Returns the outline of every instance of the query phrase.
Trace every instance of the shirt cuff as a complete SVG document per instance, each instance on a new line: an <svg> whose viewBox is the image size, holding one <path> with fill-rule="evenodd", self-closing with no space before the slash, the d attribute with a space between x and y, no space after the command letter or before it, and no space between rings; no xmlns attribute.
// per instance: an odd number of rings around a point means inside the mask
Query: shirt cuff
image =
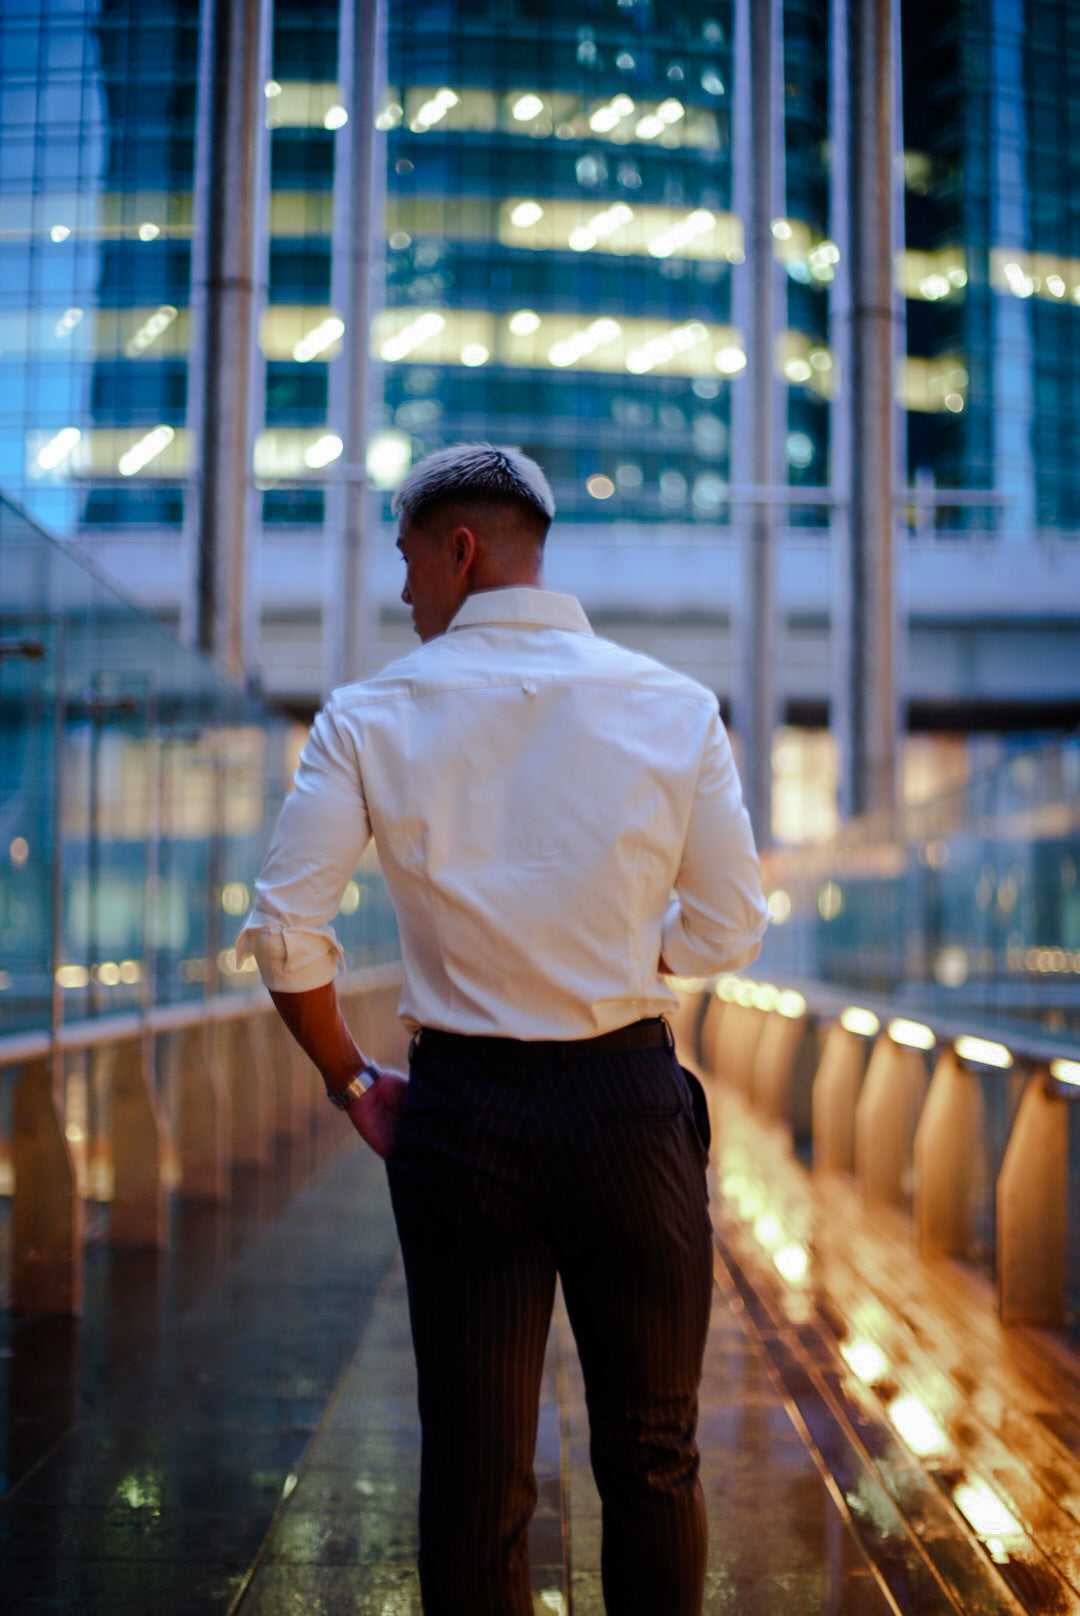
<svg viewBox="0 0 1080 1616"><path fill-rule="evenodd" d="M724 932L715 937L692 938L688 936L685 917L678 899L673 897L667 908L662 928L662 958L674 974L687 977L709 976L718 971L738 970L753 962L760 952L762 940L769 923L769 915L767 909L753 928L742 932Z"/></svg>
<svg viewBox="0 0 1080 1616"><path fill-rule="evenodd" d="M303 992L327 985L345 965L344 951L331 928L290 927L252 915L245 923L236 943L236 958L239 965L247 956L255 959L265 986L270 990L284 992Z"/></svg>

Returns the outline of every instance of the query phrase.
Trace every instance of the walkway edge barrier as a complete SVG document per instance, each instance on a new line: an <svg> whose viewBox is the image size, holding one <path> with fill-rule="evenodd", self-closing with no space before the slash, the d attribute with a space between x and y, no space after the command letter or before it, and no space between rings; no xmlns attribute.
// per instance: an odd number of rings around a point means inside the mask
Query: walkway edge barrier
<svg viewBox="0 0 1080 1616"><path fill-rule="evenodd" d="M1057 1325L1065 1318L1067 1262L1068 1124L1067 1102L1047 1092L1048 1071L1040 1069L1029 1078L1011 1133L996 1187L998 1300L1000 1317L1005 1324Z"/></svg>
<svg viewBox="0 0 1080 1616"><path fill-rule="evenodd" d="M836 1022L829 1030L812 1089L812 1159L815 1170L834 1173L854 1171L857 1103L867 1063L865 1041Z"/></svg>
<svg viewBox="0 0 1080 1616"><path fill-rule="evenodd" d="M982 1095L975 1075L962 1067L951 1049L946 1049L937 1062L915 1136L915 1179L914 1216L920 1252L925 1256L965 1255L971 1247L976 1204L986 1176L985 1116Z"/></svg>
<svg viewBox="0 0 1080 1616"><path fill-rule="evenodd" d="M117 1246L163 1248L167 1242L166 1213L166 1165L168 1133L156 1095L153 1079L153 1043L148 1037L123 1040L115 1046L111 1079L111 1131L113 1182L109 1239Z"/></svg>
<svg viewBox="0 0 1080 1616"><path fill-rule="evenodd" d="M16 1069L11 1153L12 1197L12 1307L23 1316L81 1312L86 1224L84 1198L90 1189L85 1161L91 1149L102 1150L100 1180L111 1183L110 1240L118 1246L160 1247L167 1241L168 1191L175 1186L182 1198L226 1202L231 1196L235 1124L244 1126L237 1160L264 1167L272 1158L275 1133L291 1138L315 1121L325 1122L330 1139L335 1115L325 1104L313 1068L278 1021L267 992L261 987L205 999L100 1017L45 1031L0 1035L0 1069ZM342 1003L372 1028L374 1059L403 1066L409 1042L395 1015L402 967L396 962L351 971L337 980ZM65 1113L64 1089L53 1078L85 1053L91 1055L103 1092L93 1114L110 1116L109 1134L87 1141ZM237 1073L226 1079L217 1052L219 1033L238 1045Z"/></svg>
<svg viewBox="0 0 1080 1616"><path fill-rule="evenodd" d="M886 1033L881 1033L874 1044L855 1110L854 1171L866 1202L904 1205L912 1193L914 1141L919 1118L927 1092L927 1076L924 1059L918 1051L898 1044Z"/></svg>
<svg viewBox="0 0 1080 1616"><path fill-rule="evenodd" d="M711 983L678 981L680 1029L700 1028L700 1064L706 1078L728 1085L766 1124L787 1126L795 1143L805 1137L806 1090L810 1091L812 1170L853 1176L864 1202L910 1210L913 1244L923 1259L959 1258L983 1262L986 1252L975 1244L991 1233L999 1315L1003 1323L1059 1327L1065 1324L1068 1286L1067 1239L1069 1212L1069 1105L1080 1101L1080 1058L1064 1036L1060 1042L1041 1028L1001 1030L953 1015L920 1020L910 1000L855 996L831 984L797 981L783 985L727 975ZM996 1183L991 1184L985 1084L998 1080L1005 1086L1000 1106L1012 1121Z"/></svg>
<svg viewBox="0 0 1080 1616"><path fill-rule="evenodd" d="M14 1147L15 1191L12 1218L12 1306L20 1315L77 1314L82 1311L82 1258L84 1213L73 1156L67 1140L56 1091L53 1061L39 1056L24 1065L17 1082L14 1104Z"/></svg>

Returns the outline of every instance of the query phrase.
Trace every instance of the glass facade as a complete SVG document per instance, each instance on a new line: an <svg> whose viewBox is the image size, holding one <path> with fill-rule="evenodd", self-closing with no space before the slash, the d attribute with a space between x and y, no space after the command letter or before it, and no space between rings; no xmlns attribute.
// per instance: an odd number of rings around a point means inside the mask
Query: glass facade
<svg viewBox="0 0 1080 1616"><path fill-rule="evenodd" d="M924 371L932 390L942 389L943 410L908 415L908 461L914 482L995 491L1003 497L999 506L954 513L951 521L1029 539L1040 528L1075 533L1080 525L1080 399L1074 383L1080 351L1080 153L1076 138L1080 82L1080 12L1063 0L955 0L945 6L906 0L900 9L903 32L907 261L913 273L906 282L909 365Z"/></svg>
<svg viewBox="0 0 1080 1616"><path fill-rule="evenodd" d="M0 10L0 200L3 222L0 231L0 487L30 507L37 518L65 536L117 523L170 528L182 521L186 442L187 343L199 10L197 0L180 0L154 7L109 0L83 5L13 0Z"/></svg>
<svg viewBox="0 0 1080 1616"><path fill-rule="evenodd" d="M387 140L386 305L371 338L385 369L383 462L390 467L453 438L488 435L520 442L546 460L564 517L726 523L732 405L744 383L745 335L732 324L732 281L744 259L743 220L734 210L738 75L733 0L536 6L521 0L389 5ZM122 525L177 527L194 447L185 431L200 10L195 0L94 0L84 5L10 0L0 18L0 194L4 218L0 250L0 484L62 535ZM1076 525L1078 411L1071 392L1080 280L1072 90L1080 73L1080 25L1062 0L904 0L902 20L906 243L897 267L905 298L908 362L902 369L910 473L918 485L1003 491L1007 501L951 520L1004 520L1012 529ZM289 5L276 5L265 107L269 131L269 301L259 325L266 422L255 457L268 479L319 464L327 431L328 371L342 343L331 304L331 226L338 105L336 4ZM785 211L773 223L788 290L776 363L788 386L784 449L790 482L827 482L832 369L829 290L839 249L831 242L830 9L825 0L784 0L782 67ZM265 522L321 522L322 491L281 487L264 494Z"/></svg>
<svg viewBox="0 0 1080 1616"><path fill-rule="evenodd" d="M737 547L747 519L748 306L747 215L753 168L746 0L387 0L385 94L376 116L385 181L385 257L369 344L381 378L368 469L387 495L410 461L445 443L482 436L521 444L549 470L569 547L611 542L664 568L663 546ZM0 487L59 536L137 559L139 581L160 576L153 609L174 615L193 590L193 562L182 546L200 454L188 372L199 343L192 293L200 45L198 0L5 0L0 22ZM913 537L1071 538L1080 519L1080 398L1072 381L1080 336L1080 188L1072 129L1080 99L1080 23L1067 0L906 0L898 7L904 184L897 187L898 418L911 499L899 522ZM343 129L337 0L276 0L262 77L263 142L253 458L264 616L308 624L304 668L320 666L317 638L327 591L324 564L293 560L302 588L274 581L287 544L329 550L337 505L328 489L345 437L334 369L357 334L345 328L334 242ZM784 273L774 344L778 477L811 491L834 483L844 451L842 350L849 248L842 207L848 140L836 73L847 8L842 0L779 0L774 115L784 148L771 248ZM731 699L738 580L719 559L708 583L718 656L685 666ZM830 691L792 664L786 717L825 723ZM830 507L790 502L777 521L829 545ZM829 634L829 601L818 598L787 620L787 638ZM393 641L393 579L377 584Z"/></svg>
<svg viewBox="0 0 1080 1616"><path fill-rule="evenodd" d="M517 440L546 460L565 517L722 522L729 518L730 414L745 363L744 334L732 325L732 280L743 260L743 221L733 209L738 74L733 0L532 5L526 0L444 0L389 9L387 132L386 306L372 337L385 366L384 453L420 455L435 444L480 434ZM9 0L0 18L0 196L4 212L0 252L0 484L63 535L123 524L177 527L193 448L185 433L200 7L195 0L93 0L84 5ZM904 292L908 361L901 374L910 474L918 486L999 491L1005 503L960 511L951 521L1001 522L1014 531L1076 526L1080 507L1074 388L1080 255L1074 90L1080 73L1080 20L1063 0L906 0L902 7L905 209L898 279ZM270 138L269 297L259 335L266 372L265 429L257 458L267 476L303 466L327 428L327 370L341 346L331 302L331 234L337 100L337 5L275 6L271 79L264 85ZM838 251L831 241L830 9L825 0L786 0L782 8L785 213L774 221L775 248L787 271L787 304L776 361L789 386L784 453L791 482L827 482L831 373L829 288ZM264 495L265 521L321 521L320 490L277 488Z"/></svg>
<svg viewBox="0 0 1080 1616"><path fill-rule="evenodd" d="M546 466L564 519L701 517L716 521L728 477L731 379L745 364L742 340L731 324L731 271L743 257L742 226L732 211L733 10L731 6L462 6L391 7L389 57L389 263L386 325L375 337L385 365L387 422L410 434L417 454L456 438L490 435L520 443Z"/></svg>

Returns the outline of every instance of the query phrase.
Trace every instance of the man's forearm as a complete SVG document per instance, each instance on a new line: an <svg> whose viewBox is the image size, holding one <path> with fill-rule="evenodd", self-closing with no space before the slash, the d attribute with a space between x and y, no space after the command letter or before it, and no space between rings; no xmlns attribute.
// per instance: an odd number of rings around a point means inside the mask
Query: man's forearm
<svg viewBox="0 0 1080 1616"><path fill-rule="evenodd" d="M273 1002L291 1034L321 1071L328 1093L339 1094L366 1062L341 1013L333 982L301 993L270 990ZM350 1100L346 1108L353 1127L376 1153L385 1160L395 1148L408 1084L403 1076L389 1068L379 1068L376 1080L362 1093Z"/></svg>
<svg viewBox="0 0 1080 1616"><path fill-rule="evenodd" d="M300 992L270 991L273 1002L289 1031L322 1074L328 1092L339 1092L366 1061L342 1016L334 983L330 982L320 987Z"/></svg>

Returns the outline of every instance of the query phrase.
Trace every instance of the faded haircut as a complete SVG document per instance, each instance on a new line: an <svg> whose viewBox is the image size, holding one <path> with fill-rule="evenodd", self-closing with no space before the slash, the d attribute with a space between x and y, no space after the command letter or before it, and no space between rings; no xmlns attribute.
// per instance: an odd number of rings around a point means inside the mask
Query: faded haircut
<svg viewBox="0 0 1080 1616"><path fill-rule="evenodd" d="M526 508L534 519L542 539L555 514L555 500L542 468L517 448L486 443L465 443L438 450L421 461L410 471L392 499L392 513L404 513L410 522L418 523L424 515L438 505L473 501L520 504Z"/></svg>

